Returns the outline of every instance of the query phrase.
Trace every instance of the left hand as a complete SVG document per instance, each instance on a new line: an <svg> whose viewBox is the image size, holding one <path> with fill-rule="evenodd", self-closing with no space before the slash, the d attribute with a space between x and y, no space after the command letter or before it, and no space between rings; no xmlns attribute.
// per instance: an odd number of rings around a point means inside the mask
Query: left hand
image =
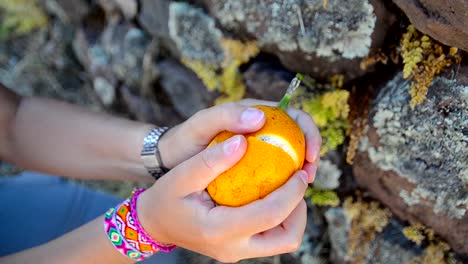
<svg viewBox="0 0 468 264"><path fill-rule="evenodd" d="M160 150L164 165L169 168L172 168L184 161L192 157L206 148L213 138L219 133L225 130L241 134L257 131L264 125L265 120L265 116L262 111L248 106L261 105L277 106L277 102L266 101L250 99L246 99L241 101L233 103L228 103L216 106L199 111L186 121L171 129L161 138L160 145ZM321 136L317 127L311 117L306 113L297 109L289 108L287 112L292 119L294 119L301 128L305 136L306 142L306 159L303 169L309 174L309 182L312 182L317 168L320 157Z"/></svg>

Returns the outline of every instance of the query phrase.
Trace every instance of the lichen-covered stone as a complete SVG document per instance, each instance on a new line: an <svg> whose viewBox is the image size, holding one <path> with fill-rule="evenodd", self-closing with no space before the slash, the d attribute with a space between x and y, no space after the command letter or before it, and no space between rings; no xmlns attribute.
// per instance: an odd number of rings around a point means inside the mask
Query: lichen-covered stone
<svg viewBox="0 0 468 264"><path fill-rule="evenodd" d="M326 190L330 190L338 188L339 184L339 179L342 173L338 166L331 161L329 160L322 160L319 165L314 183L314 186L320 189Z"/></svg>
<svg viewBox="0 0 468 264"><path fill-rule="evenodd" d="M224 59L224 53L220 43L222 35L221 31L217 28L216 28L214 19L207 15L203 10L186 3L174 2L169 5L169 32L172 39L175 43L182 57L187 59L200 61L214 65L220 65Z"/></svg>
<svg viewBox="0 0 468 264"><path fill-rule="evenodd" d="M313 53L320 57L327 57L331 62L341 57L349 59L358 58L368 55L371 43L371 37L375 24L376 18L373 12L373 7L367 0L349 1L329 1L326 10L322 6L322 0L297 1L263 1L214 1L214 7L216 18L227 28L238 28L244 23L248 32L255 35L262 46L277 45L280 51L288 51L301 50L307 53Z"/></svg>
<svg viewBox="0 0 468 264"><path fill-rule="evenodd" d="M213 92L209 92L205 87L200 79L191 71L187 68L173 60L165 60L159 64L160 72L161 70L160 84L168 96L174 107L184 119L188 118L198 111L205 108L212 106L217 94Z"/></svg>
<svg viewBox="0 0 468 264"><path fill-rule="evenodd" d="M400 217L415 223L420 222L428 226L447 240L454 250L460 252L468 252L468 244L465 236L468 231L468 191L466 166L468 158L468 87L463 77L464 67L460 67L460 78L453 78L452 74L435 78L429 89L426 101L411 111L410 107L409 82L403 79L401 73L397 75L382 88L372 108L367 135L361 141L353 169L357 182L370 190L372 194L388 206Z"/></svg>
<svg viewBox="0 0 468 264"><path fill-rule="evenodd" d="M411 192L403 190L400 195L409 206L421 203L434 203L434 213L442 213L454 218L461 218L465 215L468 208L468 181L466 181L466 169L468 158L468 137L467 133L468 125L468 87L457 83L444 77L437 77L431 86L425 103L412 111L409 105L408 82L404 81L399 74L394 80L390 81L380 94L376 101L372 123L378 133L380 146L367 148L371 161L384 170L392 170L418 186Z"/></svg>
<svg viewBox="0 0 468 264"><path fill-rule="evenodd" d="M422 254L422 249L417 246L410 241L406 239L402 233L403 228L395 219L391 219L389 223L382 232L377 234L375 238L366 245L369 249L365 256L358 256L365 263L381 263L390 264L409 263L413 258ZM334 263L355 263L354 256L349 256L348 248L350 243L348 235L351 227L350 220L342 208L330 208L325 213L325 218L328 223L328 232L332 248L332 259Z"/></svg>
<svg viewBox="0 0 468 264"><path fill-rule="evenodd" d="M347 1L329 0L325 9L322 0L316 0L300 1L296 0L280 1L265 0L257 1L250 0L236 1L218 1L210 0L209 5L211 12L226 30L250 36L257 39L263 50L277 54L285 66L294 71L324 76L332 72L337 73L341 71L348 75L358 75L359 66L355 67L358 61L369 54L373 44L382 44L383 38L380 34L379 39L373 38L378 14L385 17L381 3L372 4L367 0L357 0ZM379 30L387 25L382 22L379 26ZM347 61L348 65L343 65L343 61ZM375 5L380 10L373 10ZM318 67L317 62L324 62ZM329 66L323 64L333 63Z"/></svg>
<svg viewBox="0 0 468 264"><path fill-rule="evenodd" d="M462 49L468 52L468 30L467 26L468 22L468 4L466 0L448 0L444 1L434 0L393 0L405 13L416 28L422 32L429 35L433 38L447 45L457 47Z"/></svg>

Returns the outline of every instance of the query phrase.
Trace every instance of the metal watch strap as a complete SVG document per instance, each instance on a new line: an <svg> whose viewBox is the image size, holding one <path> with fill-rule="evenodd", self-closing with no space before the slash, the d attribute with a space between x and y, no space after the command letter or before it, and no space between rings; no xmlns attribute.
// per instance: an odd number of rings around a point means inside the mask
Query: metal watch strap
<svg viewBox="0 0 468 264"><path fill-rule="evenodd" d="M170 170L165 168L162 161L158 146L159 140L169 129L168 127L159 127L151 129L147 136L144 138L143 147L141 152L141 156L144 165L148 171L150 175L156 179L156 180Z"/></svg>

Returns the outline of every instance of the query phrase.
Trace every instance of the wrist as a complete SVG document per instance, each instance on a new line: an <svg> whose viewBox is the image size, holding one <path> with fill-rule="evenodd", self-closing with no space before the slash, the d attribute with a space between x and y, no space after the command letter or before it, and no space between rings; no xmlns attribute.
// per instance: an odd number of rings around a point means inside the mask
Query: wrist
<svg viewBox="0 0 468 264"><path fill-rule="evenodd" d="M176 132L178 129L177 125L176 127L171 128L161 137L158 145L161 159L163 164L166 168L171 169L177 165L178 163L176 157L172 154L176 153L170 149L174 149L175 144L174 140L174 136Z"/></svg>
<svg viewBox="0 0 468 264"><path fill-rule="evenodd" d="M136 205L136 210L138 214L138 218L143 229L147 232L150 237L159 242L165 244L171 244L173 243L169 237L167 232L163 229L163 224L161 221L160 203L158 203L157 198L153 197L152 193L152 187L139 196Z"/></svg>

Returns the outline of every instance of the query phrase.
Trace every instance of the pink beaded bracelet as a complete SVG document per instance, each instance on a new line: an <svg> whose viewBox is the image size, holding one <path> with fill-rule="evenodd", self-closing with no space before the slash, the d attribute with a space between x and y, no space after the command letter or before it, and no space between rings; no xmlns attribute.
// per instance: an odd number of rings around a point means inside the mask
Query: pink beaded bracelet
<svg viewBox="0 0 468 264"><path fill-rule="evenodd" d="M139 195L145 191L144 189L135 189L131 198L130 207L130 214L133 221L133 223L138 233L144 240L150 242L154 249L155 249L166 253L172 251L176 248L176 245L168 244L163 244L158 242L151 238L151 236L145 231L140 222L138 218L136 206Z"/></svg>

